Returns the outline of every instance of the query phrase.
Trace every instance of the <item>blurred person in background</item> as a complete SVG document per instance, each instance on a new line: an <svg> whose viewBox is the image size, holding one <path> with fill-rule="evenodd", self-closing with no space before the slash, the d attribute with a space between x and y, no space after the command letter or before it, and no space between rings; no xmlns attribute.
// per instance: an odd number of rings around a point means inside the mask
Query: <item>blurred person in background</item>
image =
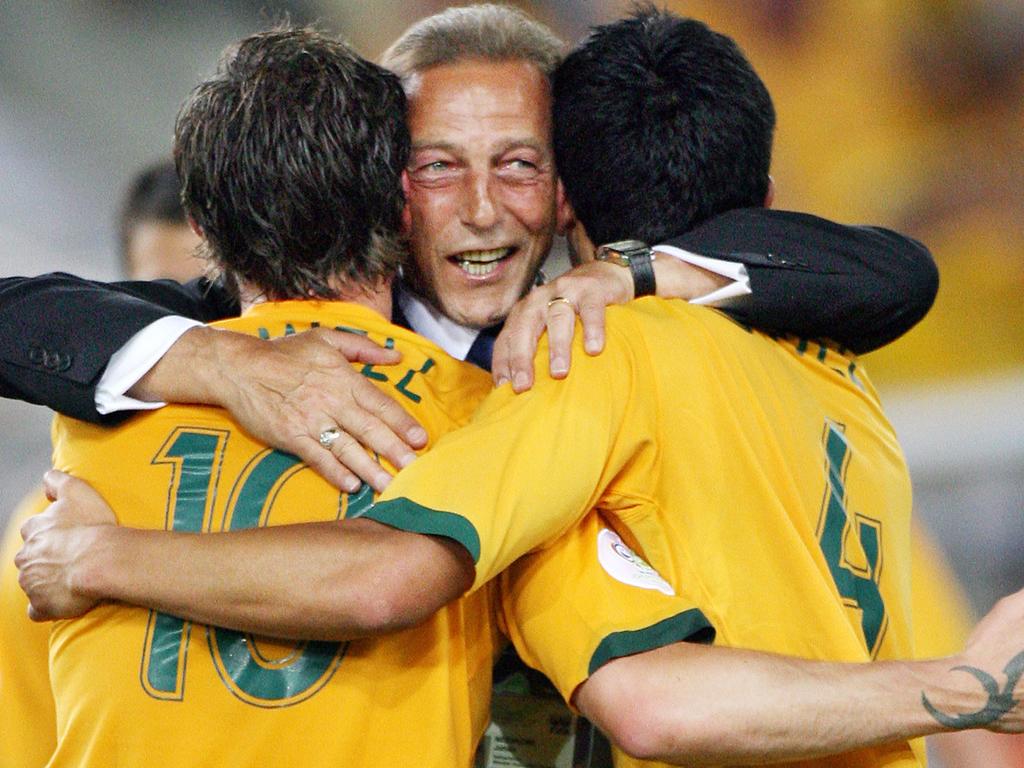
<svg viewBox="0 0 1024 768"><path fill-rule="evenodd" d="M147 167L133 178L127 189L120 213L118 231L118 240L123 272L129 280L171 279L181 283L186 283L200 276L207 266L197 253L201 240L189 224L181 204L180 195L180 183L172 161L168 160Z"/></svg>
<svg viewBox="0 0 1024 768"><path fill-rule="evenodd" d="M28 603L18 584L13 559L21 541L18 531L28 517L45 509L49 502L40 488L28 495L10 515L0 549L0 734L0 768L36 768L46 764L53 752L56 742L55 713L48 672L48 650L49 628L30 621L27 613ZM165 160L147 167L134 176L127 187L117 223L119 260L129 280L169 279L182 281L195 280L202 272L206 264L195 255L200 240L189 225L182 207L180 185L172 160Z"/></svg>

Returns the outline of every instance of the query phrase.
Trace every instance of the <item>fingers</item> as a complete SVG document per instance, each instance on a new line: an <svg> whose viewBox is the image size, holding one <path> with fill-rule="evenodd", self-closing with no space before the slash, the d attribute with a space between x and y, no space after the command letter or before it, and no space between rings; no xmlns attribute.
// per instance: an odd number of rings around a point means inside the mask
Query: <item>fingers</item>
<svg viewBox="0 0 1024 768"><path fill-rule="evenodd" d="M71 476L52 468L45 473L43 479L45 494L50 501L55 501L61 496L69 481L73 479Z"/></svg>
<svg viewBox="0 0 1024 768"><path fill-rule="evenodd" d="M535 290L516 305L506 322L502 332L496 340L492 365L492 374L497 385L511 381L514 392L522 392L532 387L534 376L534 359L539 339L545 328L545 318L547 301L546 292L542 289Z"/></svg>
<svg viewBox="0 0 1024 768"><path fill-rule="evenodd" d="M46 518L44 513L34 515L28 518L22 525L19 531L23 542L27 542L33 535L38 530L48 524L48 518ZM21 555L21 550L16 556L16 563L18 555Z"/></svg>
<svg viewBox="0 0 1024 768"><path fill-rule="evenodd" d="M552 378L561 379L567 375L571 364L571 347L575 331L576 307L570 300L564 297L557 297L548 302L547 309L546 325L549 342L549 370Z"/></svg>
<svg viewBox="0 0 1024 768"><path fill-rule="evenodd" d="M378 344L367 337L356 333L321 328L312 332L321 340L339 351L351 362L359 362L386 365L398 363L401 359L401 353L397 350L389 349Z"/></svg>
<svg viewBox="0 0 1024 768"><path fill-rule="evenodd" d="M298 443L292 450L310 466L334 485L349 492L357 490L363 480L379 492L390 483L391 476L374 457L379 456L398 469L406 466L417 457L411 446L423 447L427 440L426 432L396 401L382 392L358 373L351 371L350 380L343 383L344 393L337 401L328 400L317 416L306 418L306 433L301 435ZM338 436L326 446L320 443L320 434L329 427L338 430Z"/></svg>
<svg viewBox="0 0 1024 768"><path fill-rule="evenodd" d="M591 295L581 299L577 309L583 326L584 342L584 348L588 355L597 355L604 349L605 337L605 316L606 306L604 302Z"/></svg>

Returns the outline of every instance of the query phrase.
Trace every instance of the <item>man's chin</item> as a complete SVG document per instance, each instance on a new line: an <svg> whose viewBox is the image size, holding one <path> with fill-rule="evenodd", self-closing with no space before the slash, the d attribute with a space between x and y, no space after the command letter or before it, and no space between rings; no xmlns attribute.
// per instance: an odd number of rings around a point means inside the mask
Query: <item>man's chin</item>
<svg viewBox="0 0 1024 768"><path fill-rule="evenodd" d="M504 321L514 305L514 301L499 301L492 302L474 302L470 304L442 304L442 308L445 314L456 323L469 328L483 329Z"/></svg>

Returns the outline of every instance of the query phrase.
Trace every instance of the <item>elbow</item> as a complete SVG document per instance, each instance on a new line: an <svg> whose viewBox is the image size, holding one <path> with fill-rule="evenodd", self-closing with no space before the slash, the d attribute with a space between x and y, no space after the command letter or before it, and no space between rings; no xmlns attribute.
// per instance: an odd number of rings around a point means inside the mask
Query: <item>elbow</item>
<svg viewBox="0 0 1024 768"><path fill-rule="evenodd" d="M403 630L418 624L430 614L431 610L410 600L406 587L393 573L378 573L366 572L357 584L349 583L339 588L329 588L324 592L329 596L323 608L324 615L332 617L327 621L330 636L322 639L341 640L382 635Z"/></svg>
<svg viewBox="0 0 1024 768"><path fill-rule="evenodd" d="M575 700L582 712L624 753L636 760L696 766L717 765L723 763L718 748L728 736L708 713L702 713L697 706L688 705L678 693L667 697L659 693L659 688L645 687L643 680L623 678L620 683L602 670L603 677L589 679Z"/></svg>
<svg viewBox="0 0 1024 768"><path fill-rule="evenodd" d="M435 606L421 601L417 602L411 599L408 591L396 582L385 585L375 584L373 588L364 592L365 598L361 603L357 612L358 632L364 636L376 636L400 631L416 626L435 612L441 605Z"/></svg>
<svg viewBox="0 0 1024 768"><path fill-rule="evenodd" d="M913 241L915 247L913 263L902 273L894 276L893 295L897 300L897 304L893 308L893 335L890 341L903 335L919 323L927 315L934 303L939 289L939 274L937 266L929 251L924 245Z"/></svg>
<svg viewBox="0 0 1024 768"><path fill-rule="evenodd" d="M642 700L642 696L631 696L603 716L598 726L618 748L635 760L644 761L676 763L684 759L688 765L702 765L694 751L687 744L686 734L692 733L688 727L677 722L673 724L656 705Z"/></svg>
<svg viewBox="0 0 1024 768"><path fill-rule="evenodd" d="M936 264L927 248L920 243L916 243L920 251L916 263L916 269L912 270L912 280L905 286L908 296L908 303L913 320L911 325L915 324L926 315L933 305L939 289L939 272Z"/></svg>
<svg viewBox="0 0 1024 768"><path fill-rule="evenodd" d="M631 708L623 710L603 719L599 727L615 745L631 758L641 761L659 761L665 759L668 753L664 742L665 734L660 732L655 724L645 719L641 711Z"/></svg>

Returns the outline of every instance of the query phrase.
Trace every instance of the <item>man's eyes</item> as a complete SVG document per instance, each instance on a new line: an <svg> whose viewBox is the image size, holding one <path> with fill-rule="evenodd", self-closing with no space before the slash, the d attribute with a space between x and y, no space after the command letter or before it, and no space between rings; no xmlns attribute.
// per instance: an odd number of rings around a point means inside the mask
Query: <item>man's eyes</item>
<svg viewBox="0 0 1024 768"><path fill-rule="evenodd" d="M500 163L499 171L502 175L517 179L533 178L540 173L538 164L530 160L523 158L513 158Z"/></svg>

